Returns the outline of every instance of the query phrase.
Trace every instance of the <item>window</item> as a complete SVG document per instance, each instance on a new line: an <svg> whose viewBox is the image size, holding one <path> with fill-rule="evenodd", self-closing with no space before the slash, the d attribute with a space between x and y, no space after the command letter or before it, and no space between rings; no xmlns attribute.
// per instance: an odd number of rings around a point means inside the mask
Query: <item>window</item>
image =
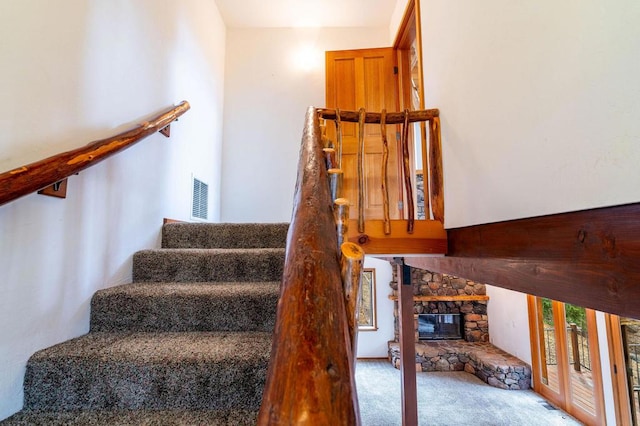
<svg viewBox="0 0 640 426"><path fill-rule="evenodd" d="M376 296L375 273L375 269L365 269L363 272L361 288L359 293L358 316L358 331L377 331L376 304Z"/></svg>

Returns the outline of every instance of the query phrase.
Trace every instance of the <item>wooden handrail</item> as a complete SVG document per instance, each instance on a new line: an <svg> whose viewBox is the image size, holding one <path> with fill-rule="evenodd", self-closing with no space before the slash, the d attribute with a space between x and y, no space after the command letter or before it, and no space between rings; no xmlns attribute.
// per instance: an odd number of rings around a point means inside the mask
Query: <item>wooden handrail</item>
<svg viewBox="0 0 640 426"><path fill-rule="evenodd" d="M0 206L16 199L61 181L133 145L142 139L165 128L188 110L190 106L187 101L183 101L179 105L164 112L143 123L131 130L120 133L112 137L92 142L85 146L55 155L39 161L0 174Z"/></svg>
<svg viewBox="0 0 640 426"><path fill-rule="evenodd" d="M269 368L258 420L258 425L290 425L294 424L323 425L356 425L360 423L354 376L354 356L351 345L338 252L336 230L317 110L308 108L300 155L292 219L287 236L287 249Z"/></svg>
<svg viewBox="0 0 640 426"><path fill-rule="evenodd" d="M413 122L428 121L439 116L439 109L427 109L429 110L409 111L408 120L411 124ZM358 123L359 119L359 111L354 111L338 110L341 121ZM386 114L386 124L402 124L405 120L405 116L404 112L392 113L391 112ZM321 118L329 120L335 120L337 115L335 109L319 108L317 111ZM381 113L366 112L365 123L369 124L374 123L379 124L381 121Z"/></svg>

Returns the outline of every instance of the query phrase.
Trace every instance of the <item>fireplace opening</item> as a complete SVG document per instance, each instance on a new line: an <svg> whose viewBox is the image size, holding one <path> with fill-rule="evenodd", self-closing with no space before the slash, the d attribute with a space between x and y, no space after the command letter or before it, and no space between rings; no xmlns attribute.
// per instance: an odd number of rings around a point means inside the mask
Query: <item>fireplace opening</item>
<svg viewBox="0 0 640 426"><path fill-rule="evenodd" d="M454 339L463 339L461 316L460 314L418 314L418 336L419 340L431 340Z"/></svg>

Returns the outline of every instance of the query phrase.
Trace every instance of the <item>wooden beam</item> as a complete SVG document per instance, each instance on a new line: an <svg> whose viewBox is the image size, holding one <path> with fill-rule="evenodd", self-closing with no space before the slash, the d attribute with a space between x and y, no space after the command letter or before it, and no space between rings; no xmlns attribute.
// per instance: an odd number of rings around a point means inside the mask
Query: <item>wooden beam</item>
<svg viewBox="0 0 640 426"><path fill-rule="evenodd" d="M407 258L407 264L521 292L549 298L619 315L640 318L640 250L640 203L581 211L448 230L449 256L435 257Z"/></svg>
<svg viewBox="0 0 640 426"><path fill-rule="evenodd" d="M365 224L365 233L358 233L356 220L350 220L348 231L348 239L362 247L366 254L386 255L401 254L445 254L447 249L447 234L443 226L439 221L429 220L419 220L414 222L414 234L407 234L407 222L403 220L390 220L390 234L385 234L385 225L383 220L367 220Z"/></svg>

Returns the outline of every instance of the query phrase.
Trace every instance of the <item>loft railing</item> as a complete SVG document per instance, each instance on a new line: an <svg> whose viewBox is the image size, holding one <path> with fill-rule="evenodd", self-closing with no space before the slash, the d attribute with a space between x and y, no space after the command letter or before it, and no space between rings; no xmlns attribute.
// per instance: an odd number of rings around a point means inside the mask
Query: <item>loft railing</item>
<svg viewBox="0 0 640 426"><path fill-rule="evenodd" d="M187 101L183 101L178 106L173 107L143 123L131 130L120 133L112 137L92 142L80 148L58 154L42 160L0 174L0 206L18 198L51 186L57 187L69 177L131 146L150 135L159 131L168 137L170 124L191 108ZM51 194L56 196L57 189Z"/></svg>
<svg viewBox="0 0 640 426"><path fill-rule="evenodd" d="M292 220L288 232L284 270L269 368L258 421L258 425L359 425L360 421L354 374L357 335L356 306L364 253L357 245L343 242L348 206L334 201L330 191L317 110L311 107L307 113L300 154Z"/></svg>
<svg viewBox="0 0 640 426"><path fill-rule="evenodd" d="M319 109L318 113L321 119L333 121L335 125L334 141L325 137L325 152L334 193L343 187L343 180L348 178L357 182L354 198L357 216L349 230L349 240L361 244L367 253L376 254L420 253L445 254L447 249L444 225L443 176L439 110L406 111L398 113L356 111L345 111L337 109ZM378 125L382 148L380 170L367 170L367 175L379 177L382 203L382 221L377 217L365 217L365 196L371 196L372 180L365 182L365 167L370 167L371 162L365 165L365 126ZM414 189L417 185L417 179L411 165L414 147L410 137L412 123L423 122L429 129L428 151L425 140L423 156L428 156L428 162L420 158L422 164L428 164L428 170L423 170L423 190L427 220L416 221L415 216ZM398 127L397 135L401 135L397 159L392 159L400 170L394 170L403 183L402 188L390 187L389 178L391 143L387 138L387 125ZM358 123L357 128L349 132L352 138L357 134L357 159L348 164L352 169L355 162L355 170L343 167L343 122ZM389 213L390 199L390 190L395 190L395 196L401 200L404 192L403 220L392 220ZM412 235L419 224L417 235ZM348 172L358 176L345 176ZM327 133L325 127L323 137Z"/></svg>

